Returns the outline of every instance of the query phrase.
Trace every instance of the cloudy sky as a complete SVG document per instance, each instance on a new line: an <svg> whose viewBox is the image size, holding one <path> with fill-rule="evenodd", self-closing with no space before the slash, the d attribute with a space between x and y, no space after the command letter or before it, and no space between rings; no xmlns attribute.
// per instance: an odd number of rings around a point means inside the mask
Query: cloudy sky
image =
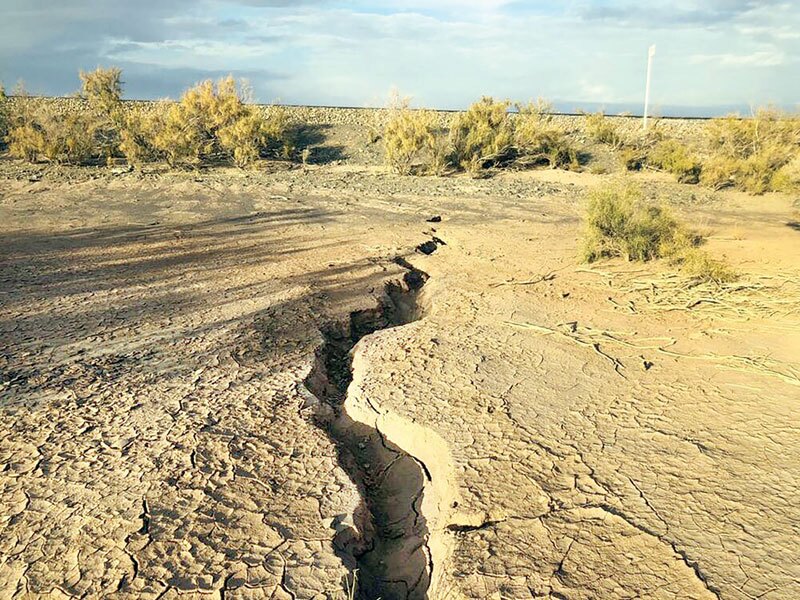
<svg viewBox="0 0 800 600"><path fill-rule="evenodd" d="M21 77L33 93L64 94L78 88L77 70L112 65L123 67L128 98L176 97L191 82L228 73L249 79L260 101L360 106L381 104L393 85L420 105L459 109L483 94L525 100L541 96L557 101L563 109L589 102L636 106L642 99L648 45L657 44L652 95L654 103L667 113L670 106L742 106L771 102L794 107L800 100L800 2L796 0L674 0L670 2L634 0L383 0L379 2L331 0L2 0L0 27L0 78L9 88Z"/></svg>

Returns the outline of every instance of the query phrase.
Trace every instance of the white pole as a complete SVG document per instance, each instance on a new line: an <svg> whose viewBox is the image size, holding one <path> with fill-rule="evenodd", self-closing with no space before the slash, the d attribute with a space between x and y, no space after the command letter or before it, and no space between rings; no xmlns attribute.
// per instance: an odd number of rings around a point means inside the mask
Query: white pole
<svg viewBox="0 0 800 600"><path fill-rule="evenodd" d="M643 126L645 133L647 130L648 114L649 110L652 69L653 57L655 56L656 46L654 45L650 45L648 53L648 61L646 81L646 85L644 109Z"/></svg>

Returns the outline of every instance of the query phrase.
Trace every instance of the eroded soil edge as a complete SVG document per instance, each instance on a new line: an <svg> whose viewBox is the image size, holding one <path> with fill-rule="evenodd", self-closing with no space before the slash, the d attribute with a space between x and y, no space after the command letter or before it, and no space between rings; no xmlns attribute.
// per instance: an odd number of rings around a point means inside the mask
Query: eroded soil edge
<svg viewBox="0 0 800 600"><path fill-rule="evenodd" d="M362 502L355 514L338 517L332 525L337 531L334 541L338 552L349 568L357 570L358 598L392 600L396 599L411 600L428 598L434 578L434 569L444 546L441 540L432 542L431 512L439 502L432 503L433 479L431 472L414 448L420 440L429 439L433 434L396 416L378 412L366 399L354 397L351 384L358 365L354 364L354 349L360 340L378 331L407 324L420 319L425 313L419 297L429 276L398 256L394 261L406 270L402 280L387 283L377 306L353 312L345 322L329 323L321 329L324 340L305 385L313 395L317 421L336 444L341 464L359 488Z"/></svg>

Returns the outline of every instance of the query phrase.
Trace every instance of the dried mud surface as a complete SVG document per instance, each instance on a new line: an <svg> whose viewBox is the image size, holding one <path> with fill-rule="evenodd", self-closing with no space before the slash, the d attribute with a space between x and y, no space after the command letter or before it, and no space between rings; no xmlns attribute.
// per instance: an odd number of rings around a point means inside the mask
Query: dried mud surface
<svg viewBox="0 0 800 600"><path fill-rule="evenodd" d="M800 361L800 236L791 198L706 192L647 175L648 183L709 234L709 251L726 256L743 277L727 288L690 287L666 265L611 262L589 267L576 262L581 198L605 177L547 172L508 174L485 180L395 177L357 161L298 169L141 174L0 165L0 596L12 598L343 598L358 569L362 598L795 598L800 596Z"/></svg>

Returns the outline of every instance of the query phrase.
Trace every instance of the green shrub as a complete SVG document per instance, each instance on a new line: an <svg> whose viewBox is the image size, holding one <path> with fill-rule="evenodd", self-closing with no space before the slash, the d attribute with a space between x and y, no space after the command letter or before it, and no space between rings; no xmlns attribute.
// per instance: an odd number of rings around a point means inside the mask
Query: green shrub
<svg viewBox="0 0 800 600"><path fill-rule="evenodd" d="M586 261L592 262L605 257L623 256L628 260L645 261L662 257L670 253L683 233L679 224L664 207L646 203L640 188L631 184L614 184L596 189L590 193L585 219L585 229L583 256Z"/></svg>
<svg viewBox="0 0 800 600"><path fill-rule="evenodd" d="M672 264L678 265L682 273L694 281L722 283L733 281L737 275L723 262L712 258L705 252L697 247L702 241L700 236L692 232L671 215L666 208L646 201L640 188L632 184L617 183L604 186L590 193L585 216L585 228L583 242L583 259L588 262L593 262L602 258L622 256L628 260L645 261L661 258L668 258Z"/></svg>
<svg viewBox="0 0 800 600"><path fill-rule="evenodd" d="M687 148L685 144L672 139L667 139L656 143L647 153L644 160L649 165L676 175L678 181L682 183L698 183L702 167L700 162Z"/></svg>
<svg viewBox="0 0 800 600"><path fill-rule="evenodd" d="M756 194L795 187L794 179L786 174L792 170L790 166L800 153L800 116L769 109L759 109L753 117L744 119L733 116L712 120L706 127L709 158L704 162L701 181L717 189L730 186Z"/></svg>
<svg viewBox="0 0 800 600"><path fill-rule="evenodd" d="M672 262L678 265L682 273L694 281L704 283L711 282L719 284L732 282L737 278L737 274L726 264L722 261L712 258L703 250L693 247L686 247L675 252Z"/></svg>

